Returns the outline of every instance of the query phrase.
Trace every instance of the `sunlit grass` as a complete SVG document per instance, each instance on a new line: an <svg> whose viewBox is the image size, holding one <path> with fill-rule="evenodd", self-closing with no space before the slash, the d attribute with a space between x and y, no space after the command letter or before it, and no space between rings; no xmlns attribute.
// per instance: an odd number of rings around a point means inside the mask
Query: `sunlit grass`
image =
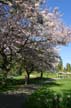
<svg viewBox="0 0 71 108"><path fill-rule="evenodd" d="M49 85L49 89L50 89L56 92L57 93L64 93L66 91L71 91L71 79L59 79L61 80L57 80L55 81L56 85L50 86ZM48 88L48 86L45 87Z"/></svg>

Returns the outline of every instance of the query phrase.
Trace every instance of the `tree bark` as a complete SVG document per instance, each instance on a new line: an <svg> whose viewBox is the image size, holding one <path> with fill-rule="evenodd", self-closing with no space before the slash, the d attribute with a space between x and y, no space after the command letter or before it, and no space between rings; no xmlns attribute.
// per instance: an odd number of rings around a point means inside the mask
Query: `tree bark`
<svg viewBox="0 0 71 108"><path fill-rule="evenodd" d="M27 76L25 76L25 84L29 84L30 78L30 74L27 70L26 74L27 72Z"/></svg>
<svg viewBox="0 0 71 108"><path fill-rule="evenodd" d="M43 76L43 72L41 71L40 79L41 78L42 80Z"/></svg>

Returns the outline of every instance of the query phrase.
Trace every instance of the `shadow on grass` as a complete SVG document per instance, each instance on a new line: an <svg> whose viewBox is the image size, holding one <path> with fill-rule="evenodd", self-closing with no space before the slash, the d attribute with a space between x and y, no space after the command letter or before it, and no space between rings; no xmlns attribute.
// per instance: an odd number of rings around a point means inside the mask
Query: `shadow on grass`
<svg viewBox="0 0 71 108"><path fill-rule="evenodd" d="M25 103L26 107L27 108L71 108L71 90L64 90L66 91L63 90L62 94L58 93L55 92L45 88L42 88L38 90L34 93L27 99Z"/></svg>
<svg viewBox="0 0 71 108"><path fill-rule="evenodd" d="M42 78L42 79L38 77L39 78L32 78L29 83L30 84L34 84L36 87L36 85L43 86L51 87L52 86L62 86L62 84L58 84L55 79L49 78Z"/></svg>
<svg viewBox="0 0 71 108"><path fill-rule="evenodd" d="M55 80L48 78L42 78L44 79L36 78L31 78L29 84L27 85L23 85L25 84L25 80L23 79L17 79L19 80L15 79L11 78L13 79L7 79L7 84L5 85L0 84L0 93L1 91L0 96L0 108L28 108L24 106L25 104L26 99L28 99L29 95L24 92L23 93L24 89L27 93L28 92L37 90L40 86L45 85L47 85L48 89L50 86L56 86L54 85L58 86L62 86L59 84L57 84ZM18 90L21 86L24 87L20 90L22 91L21 93L17 93L13 94L13 93L10 94L6 93L6 94L3 92L10 91L18 91ZM50 94L48 94L52 96L52 94L52 93ZM32 99L31 102L32 104ZM31 108L30 106L29 108ZM43 99L44 101L44 98Z"/></svg>
<svg viewBox="0 0 71 108"><path fill-rule="evenodd" d="M71 98L71 89L69 90L62 89L64 90L62 90L64 97L69 96L67 97Z"/></svg>
<svg viewBox="0 0 71 108"><path fill-rule="evenodd" d="M12 78L6 80L6 84L5 85L1 83L3 82L0 81L0 92L4 92L9 90L13 91L11 90L17 90L20 86L21 85L23 84L24 86L24 80L22 78L22 80L10 79Z"/></svg>
<svg viewBox="0 0 71 108"><path fill-rule="evenodd" d="M23 79L17 79L9 78L8 80L7 78L6 85L2 85L2 83L0 83L0 92L3 92L11 90L11 91L16 90L18 90L22 85L24 88L23 89L27 89L26 88L30 90L36 90L36 86L37 88L43 85L45 86L46 84L47 87L56 86L61 86L61 84L55 83L57 82L53 79L49 78L41 78L43 79L37 78L31 78L28 85L27 86L24 87L24 86L25 84L25 80Z"/></svg>

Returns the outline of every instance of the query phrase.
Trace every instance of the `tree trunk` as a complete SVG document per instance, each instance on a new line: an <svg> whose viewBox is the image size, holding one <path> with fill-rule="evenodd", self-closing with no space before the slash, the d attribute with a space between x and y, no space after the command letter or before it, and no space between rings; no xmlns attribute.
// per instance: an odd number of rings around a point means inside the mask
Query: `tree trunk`
<svg viewBox="0 0 71 108"><path fill-rule="evenodd" d="M40 79L41 78L42 80L43 76L43 71L41 71Z"/></svg>
<svg viewBox="0 0 71 108"><path fill-rule="evenodd" d="M25 84L29 84L30 78L30 74L27 70L26 74L27 72L27 76L25 76Z"/></svg>
<svg viewBox="0 0 71 108"><path fill-rule="evenodd" d="M28 72L27 77L27 84L29 84L30 78L30 74Z"/></svg>

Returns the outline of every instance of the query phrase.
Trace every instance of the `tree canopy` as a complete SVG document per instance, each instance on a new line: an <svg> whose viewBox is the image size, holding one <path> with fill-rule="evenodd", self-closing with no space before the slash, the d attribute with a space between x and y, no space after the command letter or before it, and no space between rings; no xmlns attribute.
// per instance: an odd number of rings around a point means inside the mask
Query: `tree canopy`
<svg viewBox="0 0 71 108"><path fill-rule="evenodd" d="M24 67L25 65L27 66L31 64L37 67L38 66L39 68L43 67L45 71L46 67L47 69L55 67L55 66L59 61L59 56L57 48L57 46L61 45L65 45L71 41L71 28L67 26L63 23L61 19L61 15L59 13L57 8L56 8L52 11L51 11L48 9L47 9L40 11L39 6L45 2L44 0L14 0L0 0L0 12L1 10L0 17L0 53L3 58L3 61L11 62L13 59L13 57L16 57L21 60L23 59L25 62ZM8 64L5 66L8 67ZM28 67L27 68L28 70Z"/></svg>

